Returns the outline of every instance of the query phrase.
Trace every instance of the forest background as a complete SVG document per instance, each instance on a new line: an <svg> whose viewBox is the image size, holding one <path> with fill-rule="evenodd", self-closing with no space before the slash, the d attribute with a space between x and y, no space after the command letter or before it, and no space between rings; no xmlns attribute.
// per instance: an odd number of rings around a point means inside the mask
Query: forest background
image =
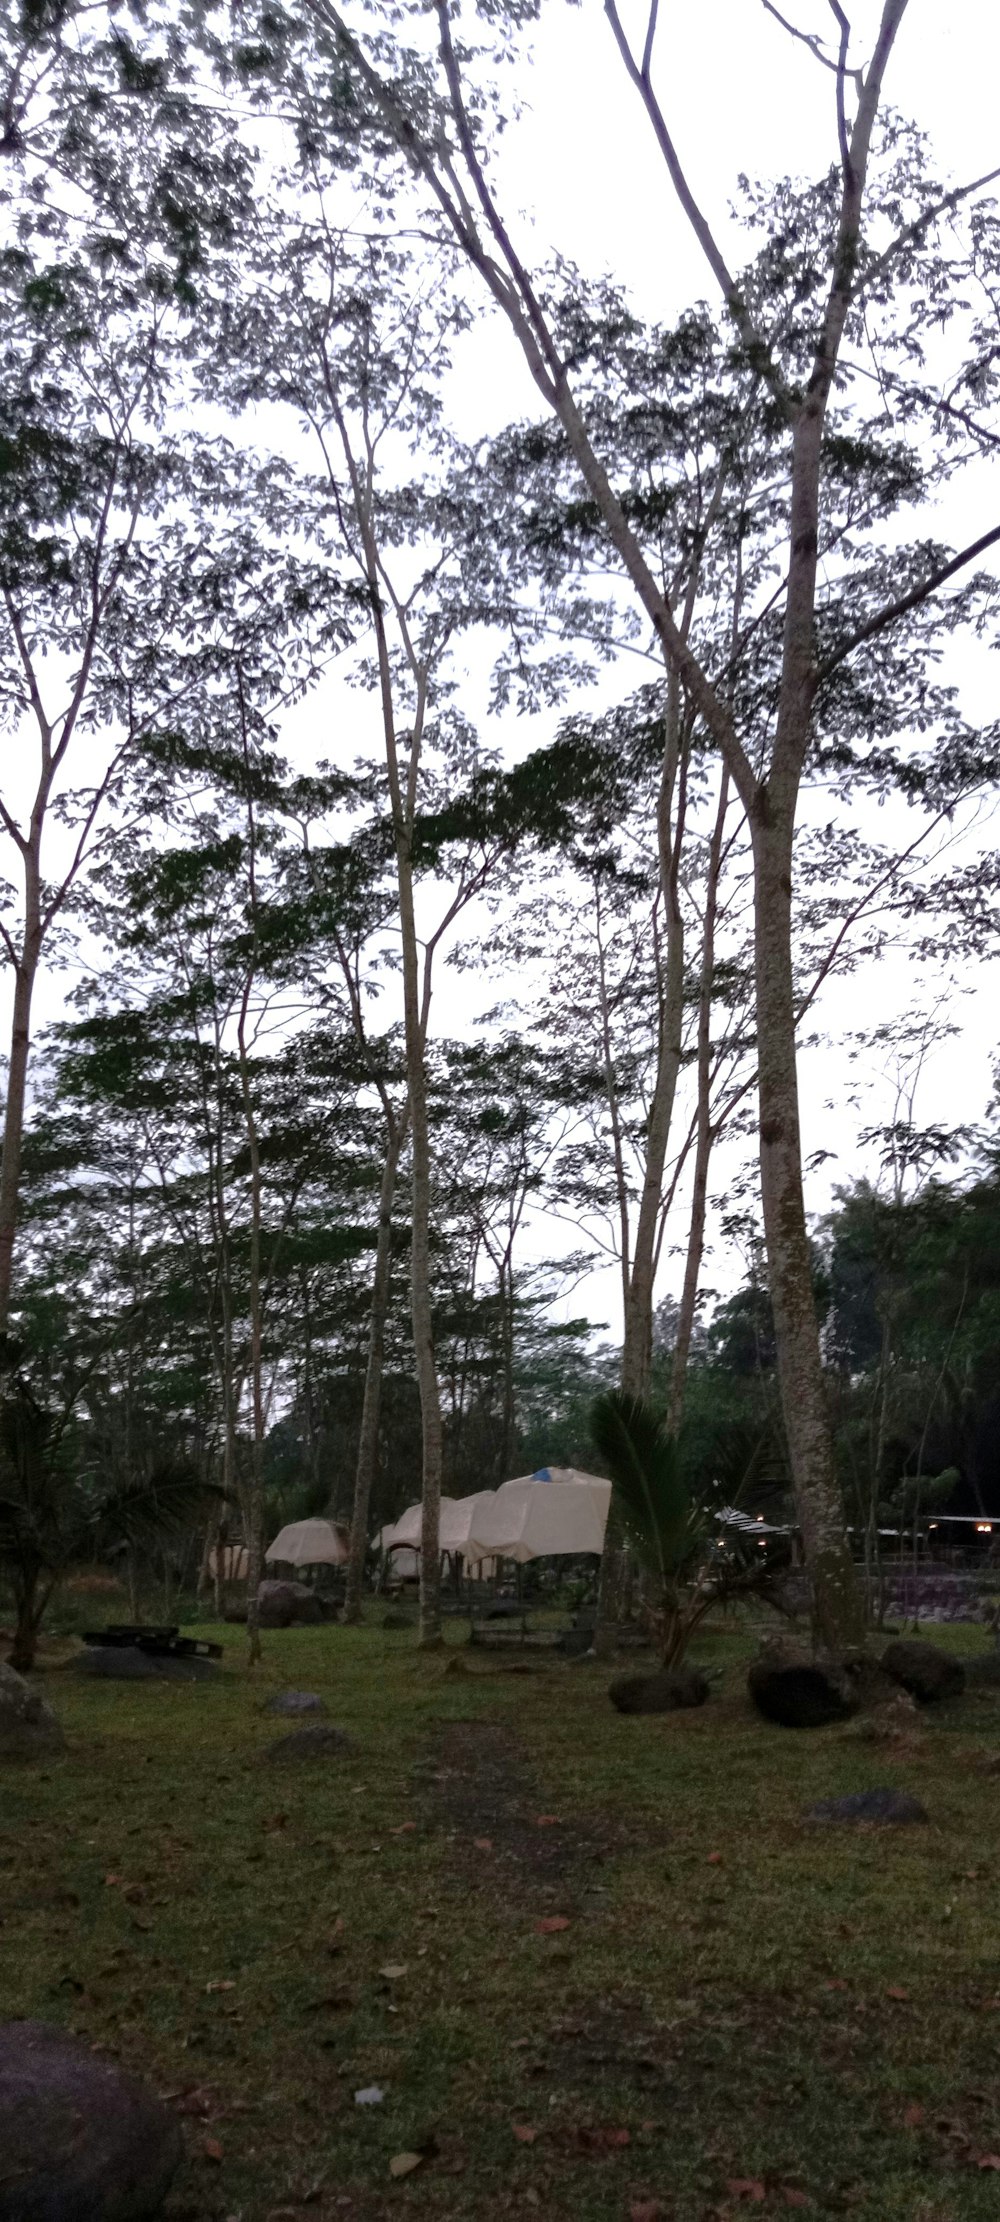
<svg viewBox="0 0 1000 2222"><path fill-rule="evenodd" d="M997 951L995 645L997 234L982 32L971 10L931 36L917 7L798 25L763 7L660 31L695 196L652 88L655 15L627 31L614 9L343 19L320 2L291 11L24 5L5 29L3 473L6 955L12 1011L0 1201L7 1556L34 1566L28 1615L85 1547L135 1561L235 1518L258 1558L268 1519L329 1507L362 1534L418 1495L488 1486L541 1460L588 1464L588 1399L612 1377L663 1396L696 1487L816 1519L843 1503L865 1534L931 1496L987 1513L1000 1478L998 1199L989 979ZM779 1172L788 1198L804 1153L809 1238L785 1258L759 1205L759 1087L794 1087L760 1060L764 840L753 818L787 709L794 512L808 356L839 286L845 300L816 455L819 543L795 821L788 1008L807 1075L804 1145ZM844 260L844 211L859 180L867 87L864 217ZM890 106L866 60L897 39ZM663 225L677 199L687 220L666 262Z"/></svg>

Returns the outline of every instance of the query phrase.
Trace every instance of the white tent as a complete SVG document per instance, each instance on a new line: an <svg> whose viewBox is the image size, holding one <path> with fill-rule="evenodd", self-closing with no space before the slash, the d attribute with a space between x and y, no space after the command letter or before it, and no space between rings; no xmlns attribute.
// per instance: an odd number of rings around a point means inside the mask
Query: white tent
<svg viewBox="0 0 1000 2222"><path fill-rule="evenodd" d="M245 1544L228 1544L211 1548L208 1557L208 1570L211 1576L225 1582L245 1580L249 1570L249 1553Z"/></svg>
<svg viewBox="0 0 1000 2222"><path fill-rule="evenodd" d="M482 1497L465 1555L469 1564L486 1557L510 1558L522 1562L541 1556L588 1554L601 1555L611 1496L611 1482L570 1469L550 1469L535 1476L509 1481L493 1494Z"/></svg>
<svg viewBox="0 0 1000 2222"><path fill-rule="evenodd" d="M466 1555L473 1523L480 1509L493 1503L495 1494L486 1490L458 1500L442 1496L440 1507L440 1549ZM381 1531L380 1542L383 1550L398 1554L401 1548L419 1550L422 1542L422 1505L418 1503L406 1509L397 1522Z"/></svg>
<svg viewBox="0 0 1000 2222"><path fill-rule="evenodd" d="M305 1567L324 1564L336 1566L345 1564L349 1555L348 1539L344 1530L328 1520L317 1518L288 1524L282 1529L264 1554L266 1561Z"/></svg>

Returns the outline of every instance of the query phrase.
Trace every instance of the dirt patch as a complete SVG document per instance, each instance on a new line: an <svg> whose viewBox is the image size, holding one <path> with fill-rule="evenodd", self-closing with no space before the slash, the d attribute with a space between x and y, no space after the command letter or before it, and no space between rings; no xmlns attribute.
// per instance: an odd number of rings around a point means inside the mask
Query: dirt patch
<svg viewBox="0 0 1000 2222"><path fill-rule="evenodd" d="M432 1763L420 1783L429 1792L434 1818L454 1840L456 1858L487 1888L495 1889L497 1865L552 1884L586 1880L608 1860L636 1846L635 1832L611 1816L580 1817L548 1811L528 1768L517 1736L506 1726L481 1720L448 1722L435 1741Z"/></svg>

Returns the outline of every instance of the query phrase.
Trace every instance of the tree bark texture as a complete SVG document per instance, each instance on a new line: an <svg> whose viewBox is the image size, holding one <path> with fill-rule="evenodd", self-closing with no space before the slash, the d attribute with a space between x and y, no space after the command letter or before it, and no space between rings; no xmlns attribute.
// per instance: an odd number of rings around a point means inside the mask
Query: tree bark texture
<svg viewBox="0 0 1000 2222"><path fill-rule="evenodd" d="M404 1129L402 1119L388 1136L380 1189L374 1275L372 1288L366 1373L356 1469L344 1616L346 1622L354 1624L360 1619L364 1574L368 1545L368 1519L377 1452L386 1322L390 1287L393 1232L392 1216L399 1157Z"/></svg>
<svg viewBox="0 0 1000 2222"><path fill-rule="evenodd" d="M792 827L788 822L777 827L753 827L758 895L755 935L761 1190L782 1407L804 1548L812 1591L814 1637L822 1648L837 1652L864 1639L863 1601L845 1529L840 1492L835 1469L813 1289L812 1260L804 1207L797 1079L795 1009L790 932Z"/></svg>

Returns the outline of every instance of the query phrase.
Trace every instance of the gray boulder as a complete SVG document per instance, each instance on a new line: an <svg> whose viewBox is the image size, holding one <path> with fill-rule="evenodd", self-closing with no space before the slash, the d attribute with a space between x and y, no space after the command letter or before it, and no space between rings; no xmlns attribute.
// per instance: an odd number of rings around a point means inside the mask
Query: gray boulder
<svg viewBox="0 0 1000 2222"><path fill-rule="evenodd" d="M309 1763L334 1757L342 1757L354 1750L354 1742L345 1732L329 1725L319 1723L301 1728L278 1739L267 1748L265 1756L269 1761L280 1764L291 1763Z"/></svg>
<svg viewBox="0 0 1000 2222"><path fill-rule="evenodd" d="M886 1787L879 1787L838 1798L820 1801L809 1809L807 1817L816 1821L854 1825L895 1826L928 1822L929 1816L923 1804L909 1793Z"/></svg>
<svg viewBox="0 0 1000 2222"><path fill-rule="evenodd" d="M883 1671L921 1703L933 1703L961 1695L965 1687L965 1672L961 1661L934 1645L915 1639L902 1639L890 1643L882 1654L881 1663Z"/></svg>
<svg viewBox="0 0 1000 2222"><path fill-rule="evenodd" d="M45 1700L18 1674L6 1664L0 1663L0 1759L32 1759L49 1757L64 1750L64 1736L57 1717Z"/></svg>
<svg viewBox="0 0 1000 2222"><path fill-rule="evenodd" d="M144 2086L61 2029L36 2021L0 2023L0 2222L147 2222L159 2213L184 2151L177 2121Z"/></svg>
<svg viewBox="0 0 1000 2222"><path fill-rule="evenodd" d="M269 1714L298 1716L304 1714L325 1712L326 1708L324 1699L316 1693L302 1691L288 1690L274 1694L263 1709Z"/></svg>
<svg viewBox="0 0 1000 2222"><path fill-rule="evenodd" d="M258 1592L259 1626L265 1629L279 1629L291 1626L322 1623L325 1617L320 1603L314 1592L304 1584L290 1581L268 1580L260 1582Z"/></svg>
<svg viewBox="0 0 1000 2222"><path fill-rule="evenodd" d="M649 1675L622 1676L609 1686L609 1698L618 1711L625 1714L660 1714L678 1709L698 1707L708 1699L709 1686L705 1678L695 1669L683 1666Z"/></svg>
<svg viewBox="0 0 1000 2222"><path fill-rule="evenodd" d="M817 1727L848 1718L857 1708L860 1696L854 1679L838 1662L823 1660L795 1650L780 1641L770 1644L748 1671L748 1691L758 1710L771 1722L790 1727Z"/></svg>

